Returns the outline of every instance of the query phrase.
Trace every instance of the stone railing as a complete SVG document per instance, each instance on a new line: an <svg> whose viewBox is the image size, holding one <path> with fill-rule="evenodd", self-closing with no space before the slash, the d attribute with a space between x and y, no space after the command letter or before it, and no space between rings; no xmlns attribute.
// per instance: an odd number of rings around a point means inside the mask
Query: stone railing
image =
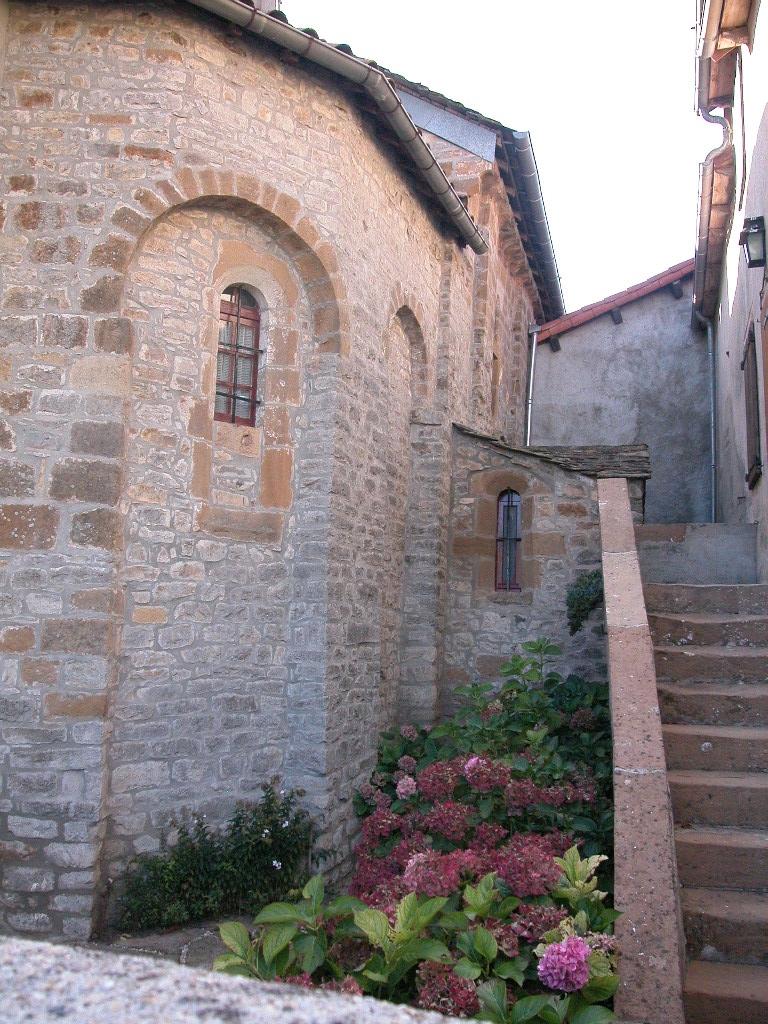
<svg viewBox="0 0 768 1024"><path fill-rule="evenodd" d="M644 601L627 481L616 478L597 480L607 630L613 748L615 812L615 905L622 913L615 927L619 944L621 985L615 1000L617 1015L625 1019L650 1024L683 1024L682 982L684 961L684 944L679 902L673 824L657 692L654 654Z"/></svg>
<svg viewBox="0 0 768 1024"><path fill-rule="evenodd" d="M56 945L0 938L0 988L2 992L2 1021L30 1024L183 1024L411 1024L460 1024L454 1018L365 998L275 984L266 984L142 957L124 956Z"/></svg>

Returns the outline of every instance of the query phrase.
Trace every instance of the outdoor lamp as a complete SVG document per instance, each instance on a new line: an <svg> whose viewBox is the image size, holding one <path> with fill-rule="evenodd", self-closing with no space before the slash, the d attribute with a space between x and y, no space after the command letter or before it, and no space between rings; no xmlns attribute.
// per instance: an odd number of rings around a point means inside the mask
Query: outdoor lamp
<svg viewBox="0 0 768 1024"><path fill-rule="evenodd" d="M744 251L749 268L766 266L766 241L765 222L762 216L745 219L739 242Z"/></svg>

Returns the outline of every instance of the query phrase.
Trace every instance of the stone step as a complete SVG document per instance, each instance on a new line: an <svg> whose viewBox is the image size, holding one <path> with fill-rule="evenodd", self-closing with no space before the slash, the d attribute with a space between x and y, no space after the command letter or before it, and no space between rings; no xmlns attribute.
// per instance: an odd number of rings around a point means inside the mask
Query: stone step
<svg viewBox="0 0 768 1024"><path fill-rule="evenodd" d="M768 830L737 828L716 828L709 825L686 829L675 827L675 838L679 878L683 886L734 889L751 889L763 891L768 889Z"/></svg>
<svg viewBox="0 0 768 1024"><path fill-rule="evenodd" d="M768 584L712 585L669 584L644 582L644 591L648 612L719 612L731 614L746 614L763 615L768 614Z"/></svg>
<svg viewBox="0 0 768 1024"><path fill-rule="evenodd" d="M768 728L732 726L665 724L663 730L668 769L699 769L715 771L733 771L737 772L768 771Z"/></svg>
<svg viewBox="0 0 768 1024"><path fill-rule="evenodd" d="M752 828L768 828L768 773L725 772L698 770L674 770L668 772L675 825L686 827L693 825L738 826Z"/></svg>
<svg viewBox="0 0 768 1024"><path fill-rule="evenodd" d="M646 580L664 583L718 584L747 584L756 582L756 524L713 524L639 524L634 528L642 577Z"/></svg>
<svg viewBox="0 0 768 1024"><path fill-rule="evenodd" d="M698 682L691 680L673 683L662 680L657 683L662 722L672 724L704 724L759 727L768 724L768 685L712 682Z"/></svg>
<svg viewBox="0 0 768 1024"><path fill-rule="evenodd" d="M686 612L678 614L656 612L647 614L654 643L661 645L726 645L738 647L751 646L768 646L768 615L747 615Z"/></svg>
<svg viewBox="0 0 768 1024"><path fill-rule="evenodd" d="M753 963L768 965L768 895L754 892L693 887L681 889L681 902L688 950L690 955L699 959Z"/></svg>
<svg viewBox="0 0 768 1024"><path fill-rule="evenodd" d="M685 978L684 993L686 1024L765 1024L768 1020L768 968L754 965L723 963L695 960L688 964Z"/></svg>
<svg viewBox="0 0 768 1024"><path fill-rule="evenodd" d="M762 683L768 682L768 647L760 647L668 646L660 645L654 648L657 677L667 680L698 679L721 680Z"/></svg>
<svg viewBox="0 0 768 1024"><path fill-rule="evenodd" d="M768 724L768 685L713 682L698 682L691 680L673 683L662 680L658 682L658 690L662 721L671 724L704 724L759 727Z"/></svg>

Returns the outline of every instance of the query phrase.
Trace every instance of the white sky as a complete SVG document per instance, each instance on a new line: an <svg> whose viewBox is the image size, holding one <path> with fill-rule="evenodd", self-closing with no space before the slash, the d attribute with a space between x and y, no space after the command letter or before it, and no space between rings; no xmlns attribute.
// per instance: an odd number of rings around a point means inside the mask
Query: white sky
<svg viewBox="0 0 768 1024"><path fill-rule="evenodd" d="M294 26L315 28L330 43L348 42L358 56L369 58L513 128L531 132L567 308L573 310L644 279L694 255L699 161L722 139L720 129L697 118L693 110L696 0L488 0L478 3L445 0L283 0L283 10Z"/></svg>

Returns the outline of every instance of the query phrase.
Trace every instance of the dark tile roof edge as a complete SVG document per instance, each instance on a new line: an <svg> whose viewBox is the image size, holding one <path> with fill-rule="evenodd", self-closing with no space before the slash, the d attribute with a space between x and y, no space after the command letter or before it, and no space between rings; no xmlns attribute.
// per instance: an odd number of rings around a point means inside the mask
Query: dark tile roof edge
<svg viewBox="0 0 768 1024"><path fill-rule="evenodd" d="M695 261L693 258L675 265L660 273L644 281L573 312L564 315L543 325L538 333L538 342L541 343L574 329L606 313L651 294L670 284L693 274Z"/></svg>
<svg viewBox="0 0 768 1024"><path fill-rule="evenodd" d="M554 464L566 470L597 478L623 477L633 479L650 479L652 475L649 448L645 443L613 446L553 446L519 447L511 445L496 436L482 433L455 421L451 426L459 433L487 444L504 453L536 459Z"/></svg>

